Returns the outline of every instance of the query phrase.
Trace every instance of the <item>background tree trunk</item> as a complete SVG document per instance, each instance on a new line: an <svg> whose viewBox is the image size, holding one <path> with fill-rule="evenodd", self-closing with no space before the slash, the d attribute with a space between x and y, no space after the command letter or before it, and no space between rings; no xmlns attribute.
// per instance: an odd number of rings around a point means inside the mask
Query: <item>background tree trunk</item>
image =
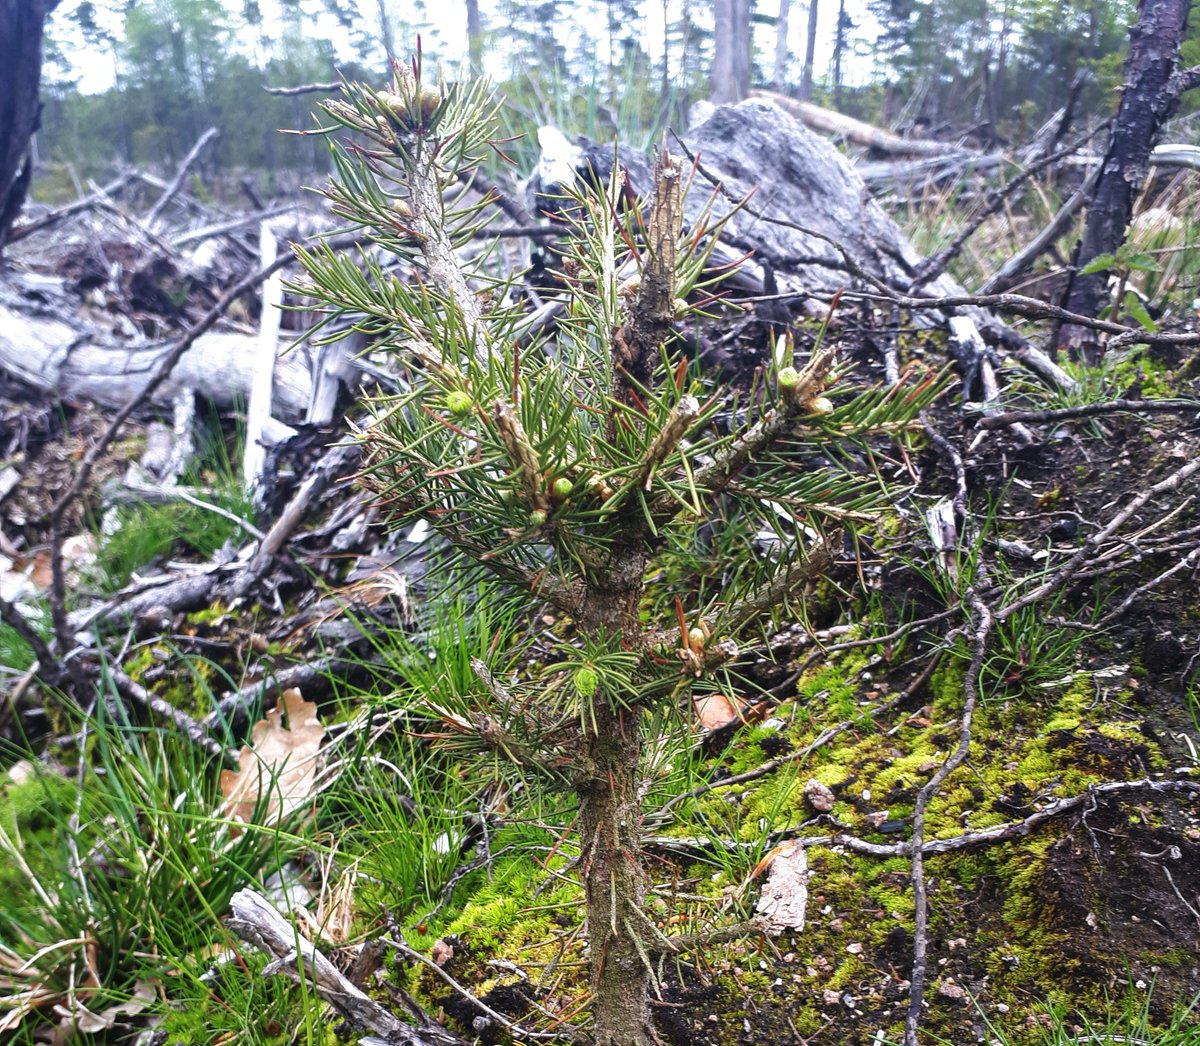
<svg viewBox="0 0 1200 1046"><path fill-rule="evenodd" d="M478 0L466 0L467 26L470 69L472 76L481 76L483 72L483 24Z"/></svg>
<svg viewBox="0 0 1200 1046"><path fill-rule="evenodd" d="M0 250L23 204L32 172L29 142L38 125L41 106L38 97L41 69L41 47L44 21L60 0L0 0Z"/></svg>
<svg viewBox="0 0 1200 1046"><path fill-rule="evenodd" d="M809 0L807 36L805 56L799 98L804 101L811 101L814 62L818 19L818 0Z"/></svg>
<svg viewBox="0 0 1200 1046"><path fill-rule="evenodd" d="M1145 179L1150 154L1159 129L1176 108L1179 100L1179 85L1172 83L1186 26L1188 0L1145 0L1138 22L1130 29L1130 49L1124 68L1124 90L1090 209L1078 264L1082 268L1101 255L1113 253L1123 244L1134 202ZM1107 294L1107 271L1075 276L1065 305L1069 311L1096 317ZM1068 349L1072 357L1094 360L1098 350L1094 331L1067 324L1061 329L1057 346Z"/></svg>
<svg viewBox="0 0 1200 1046"><path fill-rule="evenodd" d="M745 99L749 93L751 80L752 52L752 17L754 0L733 0L733 11L734 51L733 55L734 69L738 101Z"/></svg>
<svg viewBox="0 0 1200 1046"><path fill-rule="evenodd" d="M780 0L778 14L776 22L776 37L774 61L774 88L782 94L786 89L789 53L788 40L790 0Z"/></svg>
<svg viewBox="0 0 1200 1046"><path fill-rule="evenodd" d="M750 69L751 0L714 0L714 56L711 75L712 101L718 105L738 102L747 97L749 91Z"/></svg>
<svg viewBox="0 0 1200 1046"><path fill-rule="evenodd" d="M842 92L843 80L842 76L843 62L848 40L848 32L856 26L846 12L845 0L840 0L834 43L832 76L833 84L834 106L840 110L842 106Z"/></svg>

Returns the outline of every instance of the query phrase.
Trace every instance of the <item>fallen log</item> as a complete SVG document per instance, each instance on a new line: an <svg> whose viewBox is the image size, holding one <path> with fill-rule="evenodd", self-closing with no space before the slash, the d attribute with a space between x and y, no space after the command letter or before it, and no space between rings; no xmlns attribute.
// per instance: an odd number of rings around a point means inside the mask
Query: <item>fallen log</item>
<svg viewBox="0 0 1200 1046"><path fill-rule="evenodd" d="M64 321L61 307L50 314L31 314L5 303L0 296L0 368L29 386L64 399L89 401L104 407L118 408L126 403L169 350L172 343L106 344L99 335L81 334L79 325ZM255 335L215 330L199 337L151 398L153 404L168 409L182 391L189 388L224 410L248 400L253 374ZM284 420L301 420L308 409L314 387L305 352L284 352L290 345L285 339L275 370L273 395L277 416Z"/></svg>
<svg viewBox="0 0 1200 1046"><path fill-rule="evenodd" d="M886 155L935 158L957 157L978 159L982 155L973 150L928 139L906 139L836 111L765 90L752 90L749 96L771 102L808 127L823 134L843 137L857 144Z"/></svg>

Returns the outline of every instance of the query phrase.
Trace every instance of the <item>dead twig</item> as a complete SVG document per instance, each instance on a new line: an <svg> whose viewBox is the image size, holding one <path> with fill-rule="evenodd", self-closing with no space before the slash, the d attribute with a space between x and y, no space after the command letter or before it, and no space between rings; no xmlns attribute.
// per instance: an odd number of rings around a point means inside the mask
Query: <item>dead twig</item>
<svg viewBox="0 0 1200 1046"><path fill-rule="evenodd" d="M253 212L232 219L189 231L173 238L172 243L178 249L186 245L234 232L245 227L296 209L296 203L280 203L267 208L261 208Z"/></svg>
<svg viewBox="0 0 1200 1046"><path fill-rule="evenodd" d="M1170 475L1136 496L1101 529L1088 537L1064 565L1043 583L1013 602L1008 604L996 612L996 622L1003 621L1061 587L1083 568L1092 554L1104 540L1110 537L1131 517L1157 495L1179 489L1182 484L1200 469L1200 459L1195 459L1182 466Z"/></svg>
<svg viewBox="0 0 1200 1046"><path fill-rule="evenodd" d="M963 682L964 699L957 747L918 793L912 814L911 871L915 905L913 963L911 974L910 1002L906 1017L904 1039L905 1046L918 1046L918 1033L926 973L928 942L928 901L924 871L924 838L926 810L942 784L968 758L973 718L978 696L978 683L994 619L991 609L970 589L963 597L975 616L975 626L972 635L972 658Z"/></svg>
<svg viewBox="0 0 1200 1046"><path fill-rule="evenodd" d="M252 890L244 889L235 893L230 902L232 911L228 926L238 937L271 956L271 961L263 970L264 977L281 972L297 983L307 982L320 998L331 1005L357 1029L377 1032L391 1046L469 1046L467 1040L440 1026L420 1010L413 1014L422 1020L418 1027L407 1024L366 994L345 976L262 896Z"/></svg>
<svg viewBox="0 0 1200 1046"><path fill-rule="evenodd" d="M1059 409L1036 411L1014 411L981 417L976 423L978 428L991 429L1016 424L1054 422L1092 417L1120 412L1137 413L1186 413L1192 411L1200 412L1200 401L1179 399L1169 400L1138 400L1119 399L1106 402Z"/></svg>
<svg viewBox="0 0 1200 1046"><path fill-rule="evenodd" d="M263 89L266 93L279 96L295 96L312 93L338 93L344 85L344 81L334 81L332 82L317 82L286 87L273 87L264 85Z"/></svg>
<svg viewBox="0 0 1200 1046"><path fill-rule="evenodd" d="M1079 188L1058 211L1046 226L1024 247L1003 264L978 290L983 294L1001 292L1012 286L1016 279L1029 268L1035 260L1052 247L1066 229L1068 225L1090 197L1100 173L1101 167L1097 165Z"/></svg>
<svg viewBox="0 0 1200 1046"><path fill-rule="evenodd" d="M217 127L210 127L200 136L179 166L173 178L146 216L144 220L145 225L153 227L165 208L179 191L189 169L209 142L220 135Z"/></svg>
<svg viewBox="0 0 1200 1046"><path fill-rule="evenodd" d="M161 359L144 386L116 414L106 429L83 457L71 483L55 502L48 513L52 581L49 600L55 637L61 650L66 651L71 646L65 606L66 602L65 572L62 557L62 528L66 510L79 496L88 482L94 468L132 415L169 376L181 358L200 336L215 325L237 298L258 285L274 272L293 262L294 256L287 253L268 266L250 273L236 284L196 323L185 332Z"/></svg>
<svg viewBox="0 0 1200 1046"><path fill-rule="evenodd" d="M6 239L6 246L56 224L60 221L77 213L95 207L115 193L135 177L133 172L125 172L104 186L72 203L56 209L12 229Z"/></svg>
<svg viewBox="0 0 1200 1046"><path fill-rule="evenodd" d="M1145 778L1132 781L1108 782L1090 786L1085 792L1069 797L1055 800L1021 820L921 843L922 856L940 855L987 847L1024 838L1046 823L1081 809L1092 808L1103 797L1122 797L1145 792L1156 794L1184 793L1200 798L1200 782L1173 779L1159 780ZM815 835L800 834L804 826L794 826L767 835L766 848L789 839L806 848L839 847L861 855L883 859L914 856L913 842L906 841L889 844L874 843L846 833ZM762 848L761 842L741 843L730 840L662 836L644 838L643 845L664 849L676 849L686 853L720 848L729 851Z"/></svg>
<svg viewBox="0 0 1200 1046"><path fill-rule="evenodd" d="M1134 589L1121 603L1098 620L1093 627L1099 629L1106 627L1123 614L1141 597L1163 583L1176 574L1189 569L1195 569L1200 563L1200 545L1197 545L1186 555L1180 559L1172 566L1155 577Z"/></svg>
<svg viewBox="0 0 1200 1046"><path fill-rule="evenodd" d="M122 671L108 666L106 673L120 695L135 702L157 719L174 727L195 745L232 768L237 766L236 754L227 751L222 745L210 736L204 726L163 699L147 690Z"/></svg>
<svg viewBox="0 0 1200 1046"><path fill-rule="evenodd" d="M66 581L62 556L63 524L66 511L80 495L88 482L97 463L106 452L132 414L165 382L179 361L201 335L214 326L241 295L255 288L275 272L295 262L293 253L286 253L266 267L250 272L224 294L199 321L187 330L161 358L142 389L126 402L82 459L72 481L48 511L50 538L49 554L52 578L49 599L54 636L60 650L65 651L71 648L71 635L66 612ZM353 235L329 240L333 247L345 246L357 241Z"/></svg>
<svg viewBox="0 0 1200 1046"><path fill-rule="evenodd" d="M992 191L979 209L949 244L935 254L928 256L918 265L908 288L909 293L913 293L945 272L949 265L961 252L966 243L991 215L999 211L1021 186L1036 174L1057 161L1073 154L1084 144L1109 125L1111 121L1107 121L1079 136L1069 146L1045 156L1031 164L1003 185Z"/></svg>
<svg viewBox="0 0 1200 1046"><path fill-rule="evenodd" d="M451 989L497 1024L519 1040L559 1041L565 1039L571 1041L582 1041L578 1033L573 1029L564 1029L559 1032L541 1032L529 1030L514 1022L490 1007L429 958L393 938L384 938L384 943L409 960L417 962L429 969L447 984Z"/></svg>

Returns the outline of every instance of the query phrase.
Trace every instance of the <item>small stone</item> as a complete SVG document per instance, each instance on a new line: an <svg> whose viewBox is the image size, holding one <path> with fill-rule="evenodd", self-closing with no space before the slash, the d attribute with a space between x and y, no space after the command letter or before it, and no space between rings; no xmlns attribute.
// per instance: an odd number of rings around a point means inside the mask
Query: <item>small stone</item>
<svg viewBox="0 0 1200 1046"><path fill-rule="evenodd" d="M841 933L844 928L844 920L840 918L836 918L830 921L829 926L830 931L837 933Z"/></svg>
<svg viewBox="0 0 1200 1046"><path fill-rule="evenodd" d="M860 955L864 952L864 947L862 943L856 942L846 946L845 951L852 955Z"/></svg>
<svg viewBox="0 0 1200 1046"><path fill-rule="evenodd" d="M996 1012L1003 1014L1007 1014L1011 1010L1009 1004L999 1003L994 1006Z"/></svg>
<svg viewBox="0 0 1200 1046"><path fill-rule="evenodd" d="M841 997L839 993L833 990L827 989L822 992L822 1002L825 1007L833 1007L839 1005L841 1001Z"/></svg>
<svg viewBox="0 0 1200 1046"><path fill-rule="evenodd" d="M835 798L832 792L826 785L815 779L809 779L804 788L804 794L807 801L814 810L821 813L827 813L831 811L835 803Z"/></svg>
<svg viewBox="0 0 1200 1046"><path fill-rule="evenodd" d="M964 988L950 981L945 981L938 985L937 990L938 995L945 998L957 1001L962 1001L966 999L968 994Z"/></svg>

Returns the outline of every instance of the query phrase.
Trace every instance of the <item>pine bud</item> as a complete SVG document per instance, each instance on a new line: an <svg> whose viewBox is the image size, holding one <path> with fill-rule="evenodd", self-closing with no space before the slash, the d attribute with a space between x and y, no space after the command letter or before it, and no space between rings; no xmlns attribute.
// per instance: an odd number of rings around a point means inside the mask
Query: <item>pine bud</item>
<svg viewBox="0 0 1200 1046"><path fill-rule="evenodd" d="M591 698L598 689L599 680L596 671L589 667L581 667L574 674L574 684L577 694L583 698Z"/></svg>
<svg viewBox="0 0 1200 1046"><path fill-rule="evenodd" d="M551 489L551 493L553 498L558 501L562 501L569 497L572 492L574 485L571 480L566 477L560 477L554 481Z"/></svg>
<svg viewBox="0 0 1200 1046"><path fill-rule="evenodd" d="M449 392L446 397L447 408L454 416L465 416L471 412L473 405L472 399L466 391L456 389Z"/></svg>
<svg viewBox="0 0 1200 1046"><path fill-rule="evenodd" d="M421 91L418 104L422 123L428 123L442 102L442 94L435 88L425 88Z"/></svg>
<svg viewBox="0 0 1200 1046"><path fill-rule="evenodd" d="M799 383L799 373L795 367L788 366L780 369L777 376L777 380L778 386L782 389L794 389Z"/></svg>

